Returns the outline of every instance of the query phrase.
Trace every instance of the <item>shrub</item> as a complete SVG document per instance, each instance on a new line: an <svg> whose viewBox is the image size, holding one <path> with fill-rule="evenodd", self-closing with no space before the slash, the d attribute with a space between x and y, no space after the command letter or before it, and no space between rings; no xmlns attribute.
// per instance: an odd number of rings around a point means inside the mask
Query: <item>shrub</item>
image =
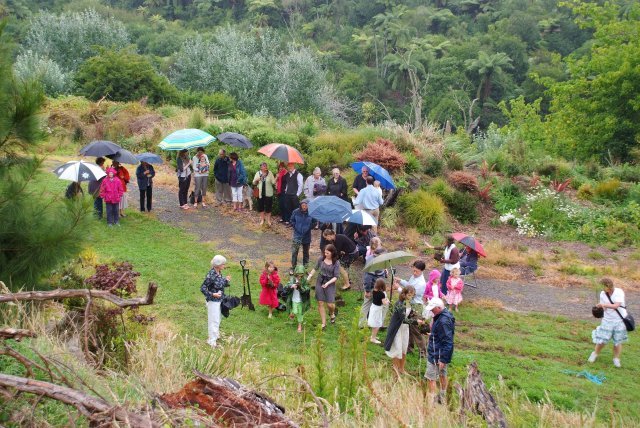
<svg viewBox="0 0 640 428"><path fill-rule="evenodd" d="M622 199L621 196L622 189L620 180L613 178L598 183L594 190L595 196L599 198L611 200L618 200Z"/></svg>
<svg viewBox="0 0 640 428"><path fill-rule="evenodd" d="M381 135L379 129L371 127L350 130L330 131L325 131L312 138L312 145L316 150L325 149L331 149L341 154L346 153L354 153L364 148L368 142L374 140Z"/></svg>
<svg viewBox="0 0 640 428"><path fill-rule="evenodd" d="M235 100L233 96L224 93L214 92L203 95L200 102L200 106L209 114L219 116L226 116L232 114L236 109Z"/></svg>
<svg viewBox="0 0 640 428"><path fill-rule="evenodd" d="M204 114L202 110L197 108L192 111L187 124L188 128L198 129L202 129L206 125L205 121Z"/></svg>
<svg viewBox="0 0 640 428"><path fill-rule="evenodd" d="M444 201L448 200L454 195L454 190L445 179L441 178L436 178L426 189L431 193L440 197Z"/></svg>
<svg viewBox="0 0 640 428"><path fill-rule="evenodd" d="M627 196L630 201L635 201L635 202L640 204L640 183L634 185L629 188L628 196Z"/></svg>
<svg viewBox="0 0 640 428"><path fill-rule="evenodd" d="M263 146L272 143L277 143L286 144L300 149L300 140L296 134L276 130L272 128L260 127L250 131L246 134L255 146Z"/></svg>
<svg viewBox="0 0 640 428"><path fill-rule="evenodd" d="M629 182L636 183L640 182L640 166L638 165L623 164L610 168L609 174L612 178L616 178L624 182Z"/></svg>
<svg viewBox="0 0 640 428"><path fill-rule="evenodd" d="M392 229L396 227L398 222L399 214L397 208L391 207L387 207L381 211L381 225L388 229Z"/></svg>
<svg viewBox="0 0 640 428"><path fill-rule="evenodd" d="M506 180L493 187L490 192L496 209L499 213L505 213L518 208L525 202L525 199L520 188L515 184L508 180Z"/></svg>
<svg viewBox="0 0 640 428"><path fill-rule="evenodd" d="M477 196L467 192L454 191L450 198L445 201L450 214L457 220L462 223L477 223L479 216L478 209L479 199Z"/></svg>
<svg viewBox="0 0 640 428"><path fill-rule="evenodd" d="M424 173L430 176L435 177L441 175L444 169L445 165L444 161L440 156L434 155L426 158L424 162Z"/></svg>
<svg viewBox="0 0 640 428"><path fill-rule="evenodd" d="M406 163L406 159L396 148L392 141L378 137L374 142L370 142L362 151L354 154L354 159L362 161L373 161L391 172L402 169Z"/></svg>
<svg viewBox="0 0 640 428"><path fill-rule="evenodd" d="M314 168L317 166L321 168L324 175L329 175L330 169L333 165L343 168L348 166L352 159L350 156L342 156L333 150L323 149L316 151L306 158L306 163L309 167Z"/></svg>
<svg viewBox="0 0 640 428"><path fill-rule="evenodd" d="M554 180L565 180L573 176L572 167L569 163L559 160L546 160L539 165L536 169L536 171L539 175L548 177Z"/></svg>
<svg viewBox="0 0 640 428"><path fill-rule="evenodd" d="M500 172L506 175L511 177L523 174L526 170L525 166L513 160L513 157L502 151L495 151L489 153L485 158L488 164L494 167L495 171Z"/></svg>
<svg viewBox="0 0 640 428"><path fill-rule="evenodd" d="M416 155L410 152L409 152L402 154L404 155L407 162L405 166L405 172L411 174L409 173L414 173L420 171L422 167L420 162Z"/></svg>
<svg viewBox="0 0 640 428"><path fill-rule="evenodd" d="M455 188L462 191L473 192L478 192L478 183L476 177L470 173L462 171L454 171L448 175L448 180L452 185Z"/></svg>
<svg viewBox="0 0 640 428"><path fill-rule="evenodd" d="M411 227L415 227L422 233L432 234L442 229L444 225L445 217L445 206L442 200L437 196L421 190L403 195L400 199L400 205L404 222Z"/></svg>
<svg viewBox="0 0 640 428"><path fill-rule="evenodd" d="M458 154L454 152L455 153L450 153L447 158L447 168L452 171L459 171L463 170L464 166L464 163L462 158Z"/></svg>
<svg viewBox="0 0 640 428"><path fill-rule="evenodd" d="M582 200L592 200L595 194L593 188L590 183L586 183L581 185L578 189L577 193L577 197Z"/></svg>

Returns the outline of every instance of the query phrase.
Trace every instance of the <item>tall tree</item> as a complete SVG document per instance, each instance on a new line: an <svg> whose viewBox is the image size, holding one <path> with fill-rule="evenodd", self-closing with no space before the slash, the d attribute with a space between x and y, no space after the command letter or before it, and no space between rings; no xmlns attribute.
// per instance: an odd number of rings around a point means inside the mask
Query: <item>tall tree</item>
<svg viewBox="0 0 640 428"><path fill-rule="evenodd" d="M486 52L481 50L476 59L467 60L465 63L467 69L478 74L480 78L480 83L477 90L477 97L482 102L486 101L490 96L494 78L511 68L511 58L503 52L496 53L491 55Z"/></svg>

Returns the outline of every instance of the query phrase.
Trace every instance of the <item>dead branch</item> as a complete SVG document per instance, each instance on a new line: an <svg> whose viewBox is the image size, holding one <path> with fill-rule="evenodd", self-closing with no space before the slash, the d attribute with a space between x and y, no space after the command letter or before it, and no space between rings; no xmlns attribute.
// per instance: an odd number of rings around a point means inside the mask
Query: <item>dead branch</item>
<svg viewBox="0 0 640 428"><path fill-rule="evenodd" d="M77 289L63 290L65 289L59 289L51 291L34 291L0 294L0 303L23 301L38 301L55 300L67 298L80 297L87 299L93 298L104 299L122 308L129 307L134 307L153 304L158 287L156 283L150 282L148 287L147 294L143 297L124 299L105 290Z"/></svg>
<svg viewBox="0 0 640 428"><path fill-rule="evenodd" d="M81 391L47 382L0 373L0 387L9 388L13 388L19 391L44 396L64 403L75 407L88 418L95 421L101 421L114 420L122 423L128 426L139 427L160 427L160 424L154 421L148 416L132 412L122 407L113 405L101 399L90 396Z"/></svg>
<svg viewBox="0 0 640 428"><path fill-rule="evenodd" d="M29 330L24 329L6 328L2 328L0 331L0 339L4 340L9 339L13 339L19 342L22 338L27 337L34 338L38 336L33 332Z"/></svg>
<svg viewBox="0 0 640 428"><path fill-rule="evenodd" d="M0 349L0 355L6 355L15 359L21 363L25 368L27 376L32 377L33 375L33 367L37 368L44 372L48 371L43 367L37 363L31 360L17 351L10 347L5 345L4 349Z"/></svg>
<svg viewBox="0 0 640 428"><path fill-rule="evenodd" d="M478 367L476 362L472 362L468 369L467 383L464 389L457 383L455 387L461 399L461 413L468 411L482 415L487 422L488 426L496 426L502 428L507 427L506 418L493 397L482 380Z"/></svg>

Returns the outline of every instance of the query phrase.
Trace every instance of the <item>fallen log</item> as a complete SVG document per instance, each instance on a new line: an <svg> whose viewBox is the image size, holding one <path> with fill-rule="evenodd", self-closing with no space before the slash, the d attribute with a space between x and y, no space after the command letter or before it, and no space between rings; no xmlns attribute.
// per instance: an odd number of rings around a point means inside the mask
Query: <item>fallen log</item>
<svg viewBox="0 0 640 428"><path fill-rule="evenodd" d="M489 426L503 428L507 427L506 419L503 413L500 409L491 393L488 390L482 379L476 361L469 365L466 386L464 389L459 385L455 385L460 396L461 402L461 411L463 414L468 411L482 415Z"/></svg>
<svg viewBox="0 0 640 428"><path fill-rule="evenodd" d="M284 409L262 393L250 390L232 379L218 377L212 378L194 370L197 379L187 384L177 393L161 395L158 400L169 408L182 408L195 406L209 415L224 426L244 427L265 426L277 428L294 428L298 426L284 415Z"/></svg>
<svg viewBox="0 0 640 428"><path fill-rule="evenodd" d="M13 339L19 341L25 337L38 337L35 333L29 330L24 329L6 328L2 328L0 331L0 339L4 340L9 339Z"/></svg>
<svg viewBox="0 0 640 428"><path fill-rule="evenodd" d="M0 373L0 385L5 391L11 388L21 392L29 393L50 398L75 407L85 416L92 421L107 423L114 421L126 426L147 428L146 427L154 428L162 426L157 422L152 420L148 415L132 412L120 406L113 405L101 399L89 395L81 391L67 387L23 377L14 376Z"/></svg>
<svg viewBox="0 0 640 428"><path fill-rule="evenodd" d="M50 291L32 291L0 294L0 303L23 301L41 301L80 297L87 299L96 298L106 300L121 308L130 307L134 307L153 304L158 287L156 283L150 282L147 290L147 294L143 297L125 299L113 294L107 290L79 289L58 289Z"/></svg>

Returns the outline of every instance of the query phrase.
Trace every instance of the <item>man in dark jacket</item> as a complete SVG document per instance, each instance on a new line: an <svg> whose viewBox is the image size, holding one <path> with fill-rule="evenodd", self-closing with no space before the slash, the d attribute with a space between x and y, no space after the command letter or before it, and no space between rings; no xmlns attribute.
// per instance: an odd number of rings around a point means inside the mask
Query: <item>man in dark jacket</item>
<svg viewBox="0 0 640 428"><path fill-rule="evenodd" d="M103 199L99 196L101 183L104 177L100 178L102 179L96 180L90 180L88 184L88 191L94 199L94 211L97 218L101 220L103 216L103 208L104 206ZM95 163L99 166L104 170L104 164L106 160L104 157L97 157Z"/></svg>
<svg viewBox="0 0 640 428"><path fill-rule="evenodd" d="M308 213L308 200L305 199L301 202L300 207L295 209L291 214L290 223L293 230L292 251L291 258L292 262L291 267L292 271L297 265L298 254L301 246L303 250L303 265L306 267L309 261L309 251L311 240L311 231L316 222Z"/></svg>
<svg viewBox="0 0 640 428"><path fill-rule="evenodd" d="M429 338L427 350L428 354L427 370L425 376L428 381L430 393L435 394L437 380L440 379L440 390L438 398L440 402L444 401L448 382L447 373L447 367L452 358L454 347L455 318L445 307L444 303L441 298L434 297L429 302L426 308L426 312L432 311L434 317Z"/></svg>
<svg viewBox="0 0 640 428"><path fill-rule="evenodd" d="M226 156L226 152L223 148L219 150L219 155L214 164L215 187L216 191L215 195L216 201L220 204L224 202L230 203L232 199L231 196L231 189L229 185L228 172L228 166L231 160Z"/></svg>

